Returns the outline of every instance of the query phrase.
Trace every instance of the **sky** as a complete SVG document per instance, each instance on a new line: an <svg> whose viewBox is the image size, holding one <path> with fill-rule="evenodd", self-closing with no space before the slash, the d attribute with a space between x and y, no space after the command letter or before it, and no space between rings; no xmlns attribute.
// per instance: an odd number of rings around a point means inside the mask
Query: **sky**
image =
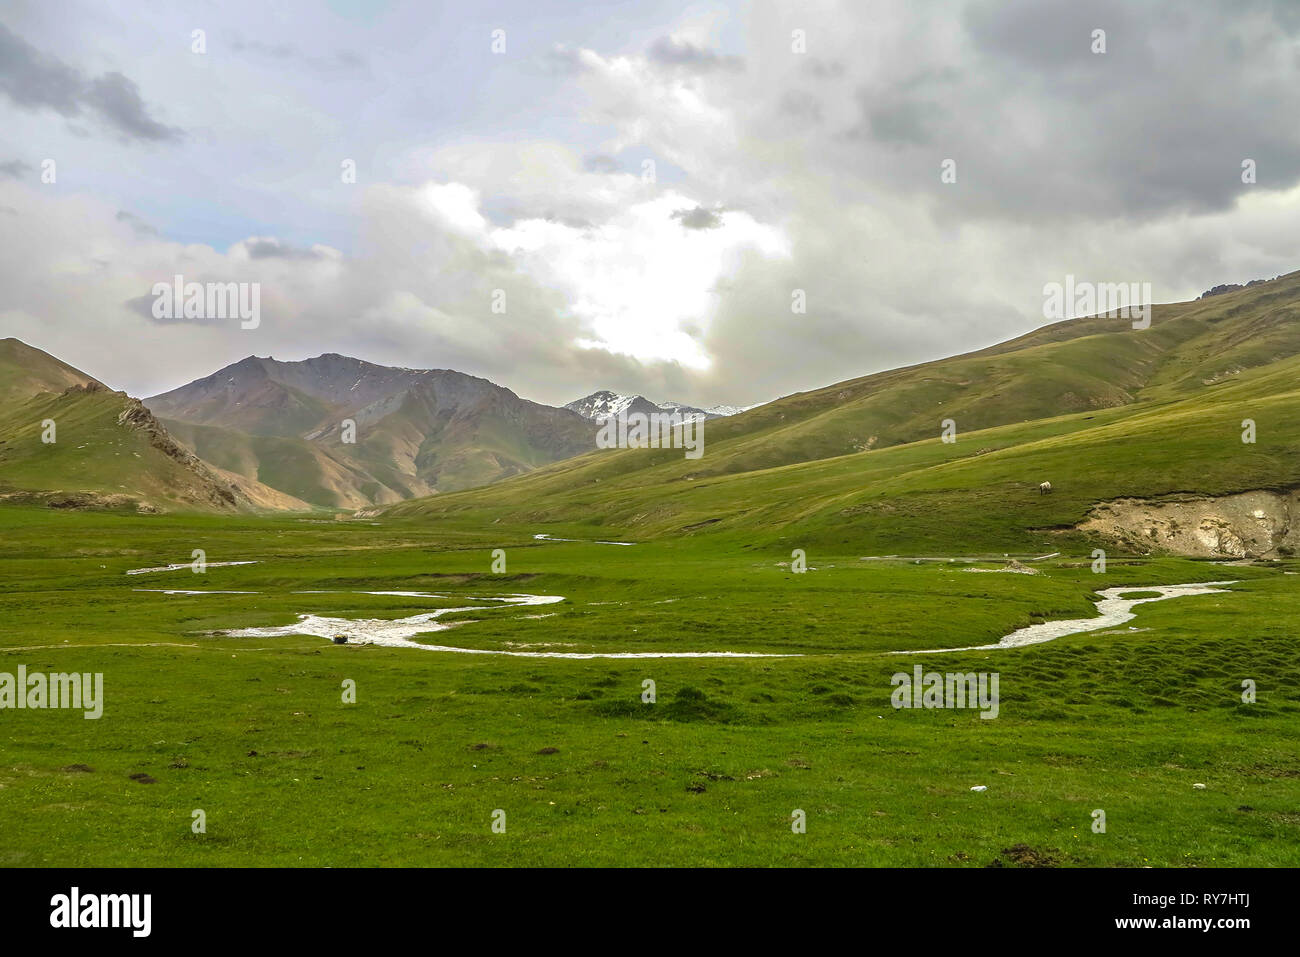
<svg viewBox="0 0 1300 957"><path fill-rule="evenodd" d="M292 361L332 351L391 366L453 369L487 378L533 400L558 405L602 388L700 405L748 405L890 368L980 348L1044 325L1044 284L1075 281L1150 283L1155 302L1186 301L1217 284L1272 277L1300 268L1300 4L1286 0L1091 2L1084 0L807 0L785 3L554 2L182 2L125 4L0 0L0 337L15 336L134 396L156 395L252 354ZM155 283L257 283L262 314L255 329L235 319L155 317Z"/></svg>

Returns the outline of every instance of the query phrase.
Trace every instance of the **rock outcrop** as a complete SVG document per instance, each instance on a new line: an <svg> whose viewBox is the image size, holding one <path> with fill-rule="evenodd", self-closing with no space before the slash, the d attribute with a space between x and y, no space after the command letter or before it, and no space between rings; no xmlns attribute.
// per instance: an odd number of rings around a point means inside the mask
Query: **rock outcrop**
<svg viewBox="0 0 1300 957"><path fill-rule="evenodd" d="M1214 558L1275 558L1300 553L1300 490L1281 492L1259 490L1223 496L1176 496L1154 500L1127 498L1096 505L1078 528L1126 551Z"/></svg>

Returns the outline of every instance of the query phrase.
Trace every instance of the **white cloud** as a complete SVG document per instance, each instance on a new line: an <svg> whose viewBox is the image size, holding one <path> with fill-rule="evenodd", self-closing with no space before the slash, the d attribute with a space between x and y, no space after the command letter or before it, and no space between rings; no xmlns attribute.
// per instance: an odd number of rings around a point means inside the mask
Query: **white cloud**
<svg viewBox="0 0 1300 957"><path fill-rule="evenodd" d="M478 196L474 190L460 183L453 182L444 184L430 183L421 188L419 196L438 221L456 232L473 237L481 237L487 230L487 221L478 210Z"/></svg>
<svg viewBox="0 0 1300 957"><path fill-rule="evenodd" d="M173 386L250 353L295 357L331 350L396 364L460 368L557 404L599 387L736 405L988 344L1041 325L1041 285L1070 273L1112 281L1151 281L1158 300L1186 299L1215 284L1275 275L1294 268L1298 151L1294 128L1275 122L1296 106L1295 18L1262 3L1238 14L1153 1L1149 12L1112 4L1111 52L1103 64L1076 43L1078 4L935 0L941 16L912 7L823 0L800 5L754 4L729 14L722 3L663 13L616 38L566 20L566 70L530 72L525 54L503 60L465 48L431 66L419 48L426 17L400 4L362 27L330 21L328 51L352 39L390 51L368 71L349 68L330 80L297 74L299 64L147 52L158 38L104 19L66 48L62 23L34 6L23 33L46 23L43 45L94 76L114 62L78 62L78 48L134 63L151 102L194 136L169 151L127 154L116 144L98 144L92 164L76 134L32 114L6 116L0 143L56 143L59 187L35 186L35 175L0 180L0 220L21 239L0 264L0 334L15 334L138 393ZM124 304L173 274L264 281L264 324L257 334L189 325L159 326ZM464 94L430 113L426 99L462 79ZM46 147L0 151L35 171ZM554 38L515 34L511 50L545 50ZM338 183L340 158L358 159L358 184ZM1259 160L1259 184L1240 184L1239 161ZM955 156L959 182L940 185L939 162ZM135 181L151 185L131 202L112 192ZM792 289L807 291L808 314L789 312ZM806 30L808 53L791 53L790 30ZM508 313L491 313L492 290L507 291ZM641 178L645 158L659 164L659 182ZM123 210L160 230L133 229Z"/></svg>
<svg viewBox="0 0 1300 957"><path fill-rule="evenodd" d="M491 242L514 255L523 268L543 284L561 290L575 315L585 321L592 333L580 340L588 348L603 348L645 361L667 360L696 369L708 368L710 360L697 335L710 327L716 307L716 286L734 277L743 251L751 249L765 257L788 258L790 246L778 228L759 223L744 212L721 212L716 229L687 229L672 213L694 209L696 203L671 190L659 198L635 204L598 226L584 229L536 219L492 232Z"/></svg>

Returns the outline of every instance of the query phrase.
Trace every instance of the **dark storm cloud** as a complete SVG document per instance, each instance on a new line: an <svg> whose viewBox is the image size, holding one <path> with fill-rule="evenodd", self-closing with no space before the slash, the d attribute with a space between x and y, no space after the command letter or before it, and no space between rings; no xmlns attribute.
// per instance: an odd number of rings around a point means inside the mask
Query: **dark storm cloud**
<svg viewBox="0 0 1300 957"><path fill-rule="evenodd" d="M982 51L1013 64L1017 63L1047 74L1092 67L1096 55L1091 50L1092 30L1104 29L1107 36L1107 55L1126 63L1138 63L1147 49L1147 30L1154 27L1130 15L1122 3L1100 1L1084 4L1071 0L1015 0L993 3L983 0L966 8L964 23L969 36ZM1121 85L1127 81L1113 76Z"/></svg>
<svg viewBox="0 0 1300 957"><path fill-rule="evenodd" d="M324 257L316 250L298 247L277 239L267 238L255 238L244 241L244 246L250 259L279 259L302 260L316 260Z"/></svg>
<svg viewBox="0 0 1300 957"><path fill-rule="evenodd" d="M117 221L127 224L138 236L158 236L158 230L139 216L126 210L119 210L115 216Z"/></svg>
<svg viewBox="0 0 1300 957"><path fill-rule="evenodd" d="M180 139L181 131L158 122L150 116L134 82L121 73L109 72L95 78L87 78L78 71L34 47L0 24L0 90L17 106L30 110L50 109L67 118L77 117L85 111L95 114L124 138L148 141L167 141Z"/></svg>
<svg viewBox="0 0 1300 957"><path fill-rule="evenodd" d="M85 104L97 112L126 137L152 141L166 141L180 139L181 131L155 121L149 116L135 83L119 72L109 72L91 82L82 97Z"/></svg>
<svg viewBox="0 0 1300 957"><path fill-rule="evenodd" d="M622 171L622 165L614 158L604 154L593 154L585 157L583 161L583 168L589 172L606 173L616 173Z"/></svg>
<svg viewBox="0 0 1300 957"><path fill-rule="evenodd" d="M718 214L703 207L698 207L688 210L677 210L671 214L673 219L679 220L684 228L697 230L717 228L722 225L722 219Z"/></svg>
<svg viewBox="0 0 1300 957"><path fill-rule="evenodd" d="M141 295L121 302L123 306L129 311L151 322L163 322L172 320L159 320L155 318L152 311L155 298L151 295Z"/></svg>
<svg viewBox="0 0 1300 957"><path fill-rule="evenodd" d="M17 179L34 168L29 164L20 160L0 161L0 176Z"/></svg>
<svg viewBox="0 0 1300 957"><path fill-rule="evenodd" d="M909 101L901 101L885 105L864 104L869 134L875 141L887 144L906 144L924 146L933 144L934 136L928 127L939 111L938 105Z"/></svg>
<svg viewBox="0 0 1300 957"><path fill-rule="evenodd" d="M653 62L665 65L680 67L699 72L705 72L715 70L742 70L745 62L740 57L720 54L712 50L670 37L661 37L652 43L647 52L648 58Z"/></svg>
<svg viewBox="0 0 1300 957"><path fill-rule="evenodd" d="M981 1L966 8L960 20L965 39L959 66L920 72L906 86L886 91L871 83L857 90L861 118L841 136L862 142L857 160L866 171L879 171L890 185L931 192L939 189L939 162L950 157L958 164L958 184L941 188L938 214L1040 220L1044 217L1127 218L1138 222L1169 214L1209 212L1229 208L1248 189L1286 189L1300 182L1300 126L1281 119L1300 115L1300 59L1295 54L1300 15L1277 16L1278 6L1267 3L1189 5L1170 2L1138 6L1109 2L1083 5L1070 0ZM1242 162L1250 158L1258 165L1258 185L1242 184ZM907 163L892 162L872 147L907 151ZM1105 53L1093 53L1093 30L1105 30ZM927 51L902 49L899 57L923 58Z"/></svg>
<svg viewBox="0 0 1300 957"><path fill-rule="evenodd" d="M0 88L14 104L30 109L49 108L65 116L75 116L80 110L79 98L84 90L85 82L79 74L56 59L44 54L0 24Z"/></svg>

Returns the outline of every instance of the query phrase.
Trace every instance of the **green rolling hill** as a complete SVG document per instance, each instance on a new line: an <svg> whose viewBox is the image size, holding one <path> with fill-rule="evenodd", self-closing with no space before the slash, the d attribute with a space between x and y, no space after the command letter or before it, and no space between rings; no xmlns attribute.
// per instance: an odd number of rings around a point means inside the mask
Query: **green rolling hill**
<svg viewBox="0 0 1300 957"><path fill-rule="evenodd" d="M304 503L255 483L210 467L176 442L141 402L111 388L40 350L10 338L0 342L0 386L7 398L5 415L0 421L0 502L72 508L92 507L147 511L186 510L190 511L249 512L264 509L308 508Z"/></svg>
<svg viewBox="0 0 1300 957"><path fill-rule="evenodd" d="M478 524L499 522L544 531L586 529L632 537L733 533L751 542L860 549L865 553L942 553L947 550L1042 551L1104 543L1131 551L1187 550L1153 515L1172 503L1199 523L1227 522L1223 540L1254 539L1244 551L1270 554L1295 548L1295 489L1300 486L1300 272L1268 282L1196 301L1155 307L1151 329L1133 330L1130 320L1100 317L1063 321L979 352L855 379L782 399L737 416L706 423L704 457L688 461L678 449L627 449L590 453L487 488L402 503L386 510L387 516ZM1124 499L1147 503L1127 510L1124 528L1085 527L1099 504ZM1235 516L1232 504L1199 501L1258 490L1269 497L1263 516ZM956 421L956 442L944 443L939 435L945 418ZM1210 543L1204 553L1234 556L1243 549ZM1244 419L1255 421L1255 442L1242 442ZM1039 495L1042 481L1052 482L1054 493Z"/></svg>
<svg viewBox="0 0 1300 957"><path fill-rule="evenodd" d="M60 393L74 386L103 385L95 379L54 357L15 338L0 339L0 401L10 408L42 392Z"/></svg>

